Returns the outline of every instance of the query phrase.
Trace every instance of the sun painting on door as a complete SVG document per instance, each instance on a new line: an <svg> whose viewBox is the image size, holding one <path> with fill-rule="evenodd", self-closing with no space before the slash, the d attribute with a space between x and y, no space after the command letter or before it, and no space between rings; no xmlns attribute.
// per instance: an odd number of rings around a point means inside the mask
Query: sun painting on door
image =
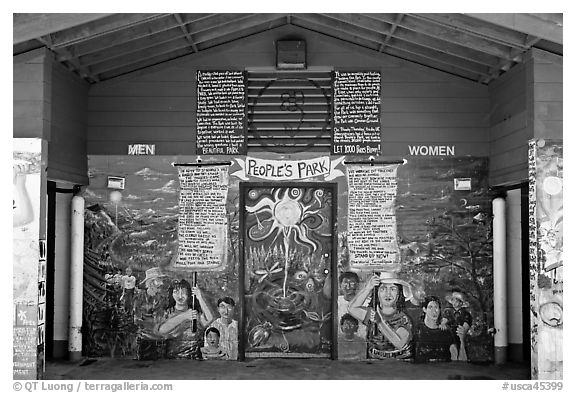
<svg viewBox="0 0 576 393"><path fill-rule="evenodd" d="M332 318L330 284L332 257L333 200L335 193L329 185L298 185L292 187L268 185L244 187L244 241L246 330L245 351L246 357L283 356L330 356L332 343L331 324Z"/></svg>

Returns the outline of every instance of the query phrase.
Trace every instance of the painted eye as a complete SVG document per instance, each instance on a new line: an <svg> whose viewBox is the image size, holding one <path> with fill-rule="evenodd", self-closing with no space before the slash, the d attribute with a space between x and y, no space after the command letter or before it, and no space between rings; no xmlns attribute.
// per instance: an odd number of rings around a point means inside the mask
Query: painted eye
<svg viewBox="0 0 576 393"><path fill-rule="evenodd" d="M293 276L295 280L303 280L307 278L308 277L308 273L305 271L297 271Z"/></svg>

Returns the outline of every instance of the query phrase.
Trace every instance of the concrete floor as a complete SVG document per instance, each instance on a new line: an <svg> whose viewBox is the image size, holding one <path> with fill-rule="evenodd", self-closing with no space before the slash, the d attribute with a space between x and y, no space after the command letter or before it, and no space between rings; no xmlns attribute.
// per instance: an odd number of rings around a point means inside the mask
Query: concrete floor
<svg viewBox="0 0 576 393"><path fill-rule="evenodd" d="M530 369L528 365L516 363L508 363L502 366L464 363L459 362L441 363L413 364L395 360L385 361L352 361L320 359L253 359L242 362L228 361L205 361L171 360L144 361L124 359L98 358L100 359L86 359L74 362L66 361L46 361L45 379L50 380L336 380L487 380L523 380L530 379Z"/></svg>

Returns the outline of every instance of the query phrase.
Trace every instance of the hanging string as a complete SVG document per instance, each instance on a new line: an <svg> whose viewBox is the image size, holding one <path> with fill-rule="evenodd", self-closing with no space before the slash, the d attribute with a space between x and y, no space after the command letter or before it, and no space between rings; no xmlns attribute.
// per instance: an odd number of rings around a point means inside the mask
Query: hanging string
<svg viewBox="0 0 576 393"><path fill-rule="evenodd" d="M404 165L408 162L405 158L401 160L390 160L376 161L374 157L372 155L370 158L369 156L369 161L344 161L343 163L347 165L356 165L369 164L370 166L379 165L385 165L400 164Z"/></svg>

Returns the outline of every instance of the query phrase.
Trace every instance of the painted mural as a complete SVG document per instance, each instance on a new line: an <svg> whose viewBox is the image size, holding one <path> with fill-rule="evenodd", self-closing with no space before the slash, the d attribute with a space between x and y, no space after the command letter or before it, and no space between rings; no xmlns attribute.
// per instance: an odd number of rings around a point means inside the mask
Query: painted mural
<svg viewBox="0 0 576 393"><path fill-rule="evenodd" d="M542 140L530 141L529 158L529 200L530 220L529 224L530 236L531 336L532 358L532 378L561 380L563 376L563 147L562 143Z"/></svg>
<svg viewBox="0 0 576 393"><path fill-rule="evenodd" d="M221 270L192 272L176 265L178 252L179 182L174 162L196 162L196 156L89 156L90 186L82 193L86 200L84 308L85 351L88 356L120 356L141 359L178 358L199 359L232 359L261 356L298 357L304 354L345 359L399 359L407 361L458 361L487 362L492 360L493 337L491 194L488 188L488 163L486 158L463 157L412 157L397 169L397 192L395 206L397 243L400 254L394 269L359 269L351 265L347 241L348 189L343 157L330 157L327 163L316 162L313 153L301 153L287 161L277 153L263 153L258 157L267 162L289 163L296 169L305 167L302 179L276 180L250 174L256 168L240 164L246 157L231 158L226 206L227 230L226 263ZM125 188L113 197L105 181L109 175L126 177ZM470 179L470 189L455 190L454 179Z"/></svg>
<svg viewBox="0 0 576 393"><path fill-rule="evenodd" d="M491 196L487 180L487 159L470 157L462 158L411 157L406 164L398 167L395 213L400 257L400 265L371 271L356 269L350 264L346 232L339 232L338 282L339 358L362 359L398 358L419 361L457 361L488 362L493 359L493 310ZM471 179L471 187L467 190L455 190L454 179ZM339 204L339 224L345 213Z"/></svg>
<svg viewBox="0 0 576 393"><path fill-rule="evenodd" d="M30 138L14 138L13 143L13 202L12 206L13 216L13 327L13 379L39 379L44 373L44 350L46 286L46 243L41 229L42 199L42 179L45 167L42 157L42 150L45 146L40 139Z"/></svg>
<svg viewBox="0 0 576 393"><path fill-rule="evenodd" d="M246 318L246 356L261 357L277 355L310 357L315 356L330 356L332 343L331 324L331 296L330 275L331 271L333 206L335 197L333 190L322 184L297 183L288 187L248 185L242 189L244 193L244 257L246 286L245 290Z"/></svg>

